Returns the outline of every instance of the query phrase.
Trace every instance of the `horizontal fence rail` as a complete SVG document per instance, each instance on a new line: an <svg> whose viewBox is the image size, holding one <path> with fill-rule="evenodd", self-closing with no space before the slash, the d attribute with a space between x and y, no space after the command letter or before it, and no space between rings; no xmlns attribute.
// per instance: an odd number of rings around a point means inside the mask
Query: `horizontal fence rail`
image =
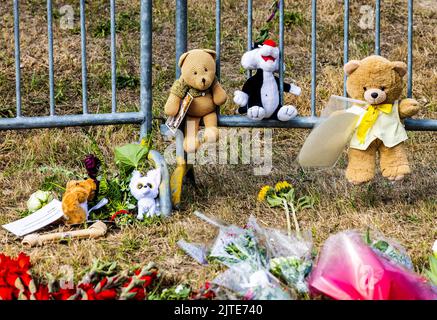
<svg viewBox="0 0 437 320"><path fill-rule="evenodd" d="M117 85L116 18L116 0L108 0L110 5L111 95L111 112L92 114L88 110L87 57L86 5L85 0L79 0L80 12L80 22L82 101L82 113L70 115L56 115L55 90L53 36L53 0L47 0L48 71L49 75L49 116L28 117L22 115L20 36L20 19L19 0L13 0L14 32L15 76L16 88L16 116L12 118L0 118L0 130L25 129L122 124L139 124L141 138L152 131L152 0L140 0L141 5L140 22L140 101L139 112L117 112ZM271 120L253 121L244 116L219 115L219 126L243 127L312 128L319 120L316 113L317 65L317 0L311 0L311 85L310 116L300 116L286 122ZM187 0L176 0L176 62L183 53L187 51L188 27L188 9ZM407 61L407 96L411 98L413 90L413 0L408 0L407 39L408 52ZM222 5L221 0L215 0L216 52L217 77L220 77L221 57L221 27ZM405 119L405 127L410 130L425 131L437 131L437 119ZM343 63L347 62L349 58L349 0L344 0L344 12ZM284 65L284 0L279 0L279 32L280 66ZM253 43L253 0L247 0L247 49L251 50ZM381 0L375 0L375 53L380 55L380 20ZM281 66L279 71L280 83L280 101L283 102L283 88L284 70ZM180 69L176 67L176 77L180 77ZM346 88L344 84L343 93L346 97ZM245 75L250 76L252 72L248 71Z"/></svg>
<svg viewBox="0 0 437 320"><path fill-rule="evenodd" d="M116 85L117 81L116 40L116 0L110 0L111 83L111 113L104 113L90 114L88 107L88 89L86 23L86 0L79 0L80 10L81 75L82 93L82 114L56 115L55 104L55 93L53 35L53 0L47 0L47 27L48 49L49 95L49 103L50 111L48 116L32 116L26 117L22 115L21 78L20 33L20 0L13 0L14 27L15 76L16 84L16 116L12 118L0 118L0 130L47 128L78 126L109 125L122 124L139 124L141 137L151 132L152 124L152 0L141 0L140 45L140 107L138 112L117 112L117 90Z"/></svg>

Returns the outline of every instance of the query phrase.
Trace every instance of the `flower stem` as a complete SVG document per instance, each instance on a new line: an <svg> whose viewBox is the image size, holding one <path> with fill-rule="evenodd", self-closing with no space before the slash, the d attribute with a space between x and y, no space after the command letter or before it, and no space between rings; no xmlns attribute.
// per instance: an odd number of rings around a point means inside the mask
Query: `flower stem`
<svg viewBox="0 0 437 320"><path fill-rule="evenodd" d="M285 199L283 200L284 208L286 213L287 227L288 236L291 237L291 226L290 215L287 202Z"/></svg>
<svg viewBox="0 0 437 320"><path fill-rule="evenodd" d="M290 204L291 209L294 222L296 231L298 236L300 237L301 236L300 229L296 215L296 212L294 206L292 202L288 203Z"/></svg>

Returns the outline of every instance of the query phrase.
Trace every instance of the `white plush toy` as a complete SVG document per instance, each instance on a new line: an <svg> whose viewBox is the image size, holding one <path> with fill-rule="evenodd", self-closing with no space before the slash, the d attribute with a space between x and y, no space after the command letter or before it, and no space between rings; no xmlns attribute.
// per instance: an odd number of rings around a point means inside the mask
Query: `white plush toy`
<svg viewBox="0 0 437 320"><path fill-rule="evenodd" d="M140 172L134 170L129 186L130 190L132 194L138 201L138 210L137 219L143 220L144 216L149 217L160 215L159 203L158 199L159 191L159 187L161 180L161 174L160 169L154 169L147 172L146 176L141 176Z"/></svg>

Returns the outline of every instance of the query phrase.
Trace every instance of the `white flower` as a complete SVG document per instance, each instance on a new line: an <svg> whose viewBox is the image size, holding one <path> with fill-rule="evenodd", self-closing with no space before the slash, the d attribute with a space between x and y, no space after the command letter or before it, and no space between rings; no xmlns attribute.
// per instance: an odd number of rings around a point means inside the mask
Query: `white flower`
<svg viewBox="0 0 437 320"><path fill-rule="evenodd" d="M432 249L434 257L437 259L437 240L436 240L433 245Z"/></svg>
<svg viewBox="0 0 437 320"><path fill-rule="evenodd" d="M38 190L30 196L27 202L27 207L29 211L33 213L34 212L40 209L51 201L53 200L53 196L51 192L49 191L44 191Z"/></svg>
<svg viewBox="0 0 437 320"><path fill-rule="evenodd" d="M178 285L175 289L175 293L178 294L183 290L184 290L184 286L182 285Z"/></svg>

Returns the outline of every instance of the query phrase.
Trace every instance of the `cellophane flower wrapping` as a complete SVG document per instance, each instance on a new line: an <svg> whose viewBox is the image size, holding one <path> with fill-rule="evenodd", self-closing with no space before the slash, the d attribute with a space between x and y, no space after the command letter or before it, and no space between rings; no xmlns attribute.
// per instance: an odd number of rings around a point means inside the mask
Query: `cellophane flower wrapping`
<svg viewBox="0 0 437 320"><path fill-rule="evenodd" d="M374 250L374 252L388 259L397 264L401 265L410 270L414 272L414 267L411 259L404 248L399 244L393 240L385 237L380 233L376 231L371 232L368 230L365 236L365 240L368 245Z"/></svg>
<svg viewBox="0 0 437 320"><path fill-rule="evenodd" d="M262 267L266 267L267 263L266 258L266 252L259 245L253 229L249 228L241 228L234 226L220 228L218 237L217 238L209 253L209 259L217 260L229 267L236 265L242 262L245 262L252 267L254 271Z"/></svg>
<svg viewBox="0 0 437 320"><path fill-rule="evenodd" d="M252 263L245 261L234 265L218 276L213 281L213 283L221 287L225 287L238 295L234 296L230 296L226 294L226 291L218 291L218 299L228 299L237 298L245 300L288 300L292 299L291 295L284 290L282 288L277 279L266 269L262 267L254 269Z"/></svg>
<svg viewBox="0 0 437 320"><path fill-rule="evenodd" d="M344 231L329 237L326 241L308 281L311 293L315 295L322 294L331 298L341 300L426 300L437 299L437 294L435 290L424 277L419 276L388 255L377 252L373 246L366 243L364 234L355 231Z"/></svg>
<svg viewBox="0 0 437 320"><path fill-rule="evenodd" d="M221 287L226 288L233 292L233 295L229 295L229 290L218 290L223 293L220 298L234 299L238 298L249 299L288 299L295 298L288 291L283 289L280 282L271 274L270 270L268 247L259 241L266 239L264 231L258 224L254 217L250 217L247 224L243 229L234 225L225 225L210 217L205 216L202 214L196 214L201 218L219 228L218 235L209 249L204 246L196 244L191 244L182 240L177 244L188 254L200 263L204 264L208 261L218 261L230 268L215 279L213 283Z"/></svg>
<svg viewBox="0 0 437 320"><path fill-rule="evenodd" d="M268 256L270 272L276 276L300 294L306 294L309 292L306 280L312 268L312 239L311 232L304 232L299 235L295 234L289 235L277 229L269 228L264 228L256 227L257 233L259 239L261 239L266 248Z"/></svg>

